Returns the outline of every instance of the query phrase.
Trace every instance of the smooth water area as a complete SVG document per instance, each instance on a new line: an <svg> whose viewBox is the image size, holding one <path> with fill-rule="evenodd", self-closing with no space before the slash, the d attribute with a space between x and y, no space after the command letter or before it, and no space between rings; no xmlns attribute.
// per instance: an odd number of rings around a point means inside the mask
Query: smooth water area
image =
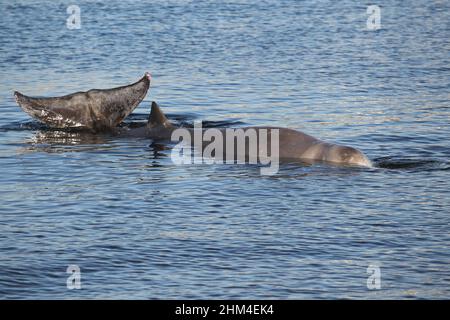
<svg viewBox="0 0 450 320"><path fill-rule="evenodd" d="M67 9L74 1L21 1L0 1L0 241L0 299L157 298L254 298L299 299L308 298L412 298L423 299L450 298L450 125L450 1L375 1L381 8L381 30L367 29L367 3L356 1L182 1L76 1L81 10L81 29L66 28ZM353 168L325 165L282 164L277 175L263 176L255 165L175 165L171 159L171 145L140 139L50 130L25 114L14 102L13 90L32 96L55 96L96 88L110 88L138 81L145 71L151 71L154 80L144 101L124 123L129 126L145 124L153 100L158 102L171 120L188 126L201 119L211 126L278 126L298 129L319 138L360 148L374 162L375 168ZM80 266L82 289L69 290L66 286L68 265ZM370 290L367 286L369 264L380 268L381 289Z"/></svg>

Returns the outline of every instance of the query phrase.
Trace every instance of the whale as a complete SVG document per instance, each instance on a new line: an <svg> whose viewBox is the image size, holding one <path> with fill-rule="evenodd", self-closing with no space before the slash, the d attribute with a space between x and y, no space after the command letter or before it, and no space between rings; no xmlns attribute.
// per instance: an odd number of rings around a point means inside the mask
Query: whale
<svg viewBox="0 0 450 320"><path fill-rule="evenodd" d="M194 142L193 146L200 150L203 156L205 150L214 151L207 155L220 159L248 161L252 159L268 156L270 149L271 157L275 156L282 161L298 160L311 163L318 161L341 165L372 167L372 163L364 153L356 148L321 140L298 130L280 127L246 127L234 129L226 128L203 129L181 128L173 124L166 116L158 104L153 101L151 105L151 111L146 125L139 128L123 128L118 126L140 103L146 95L151 83L151 76L147 71L142 78L133 84L110 89L94 89L84 92L78 92L58 97L29 97L17 91L13 92L17 103L29 115L52 128L86 129L94 133L105 131L124 137L147 137L153 140L169 140L174 141L174 135L181 130L189 136L189 141ZM244 148L240 148L234 142L243 137ZM211 136L211 131L221 136L219 142L216 135ZM200 144L194 143L200 135ZM203 140L204 135L208 135L208 139ZM258 137L251 141L252 135ZM276 154L271 154L272 150L276 150ZM215 148L210 148L213 143Z"/></svg>
<svg viewBox="0 0 450 320"><path fill-rule="evenodd" d="M322 140L297 130L280 127L245 127L241 128L244 132L249 129L252 129L258 133L262 131L267 132L268 136L264 146L258 141L257 148L264 148L269 151L274 143L272 136L275 131L277 135L278 159L282 161L293 161L297 160L309 163L313 163L317 161L338 165L342 165L368 167L372 167L372 163L366 155L358 149L350 146L342 145ZM139 128L129 129L122 129L117 133L119 136L136 137L147 137L153 140L173 140L174 131L181 128L172 123L166 116L158 104L153 101L151 107L150 115L145 126ZM227 128L216 128L216 130L224 135L222 151L226 153L228 149L226 144L232 139L226 139L230 132ZM252 156L252 152L258 154L260 151L247 144L243 152L243 157L247 160ZM184 128L193 138L195 134L195 129L191 128ZM208 147L208 141L202 141L201 147L203 152ZM235 148L235 157L240 156ZM222 158L224 159L228 156L223 153Z"/></svg>
<svg viewBox="0 0 450 320"><path fill-rule="evenodd" d="M101 131L110 130L116 127L138 106L145 97L150 86L151 78L150 73L146 72L142 78L136 82L129 85L108 89L94 89L84 92L79 92L57 97L33 97L27 96L17 91L14 92L14 96L17 103L27 114L52 128L73 128L84 129L96 132Z"/></svg>

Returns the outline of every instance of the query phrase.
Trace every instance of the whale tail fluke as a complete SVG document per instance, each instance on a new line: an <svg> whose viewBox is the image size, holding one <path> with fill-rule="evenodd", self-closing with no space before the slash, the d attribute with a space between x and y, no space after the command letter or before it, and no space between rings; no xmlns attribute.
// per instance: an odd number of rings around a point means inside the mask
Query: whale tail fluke
<svg viewBox="0 0 450 320"><path fill-rule="evenodd" d="M78 92L64 96L43 98L31 97L26 96L17 91L14 92L15 99L19 106L28 114L32 117L54 128L68 128L79 127L96 131L108 130L115 127L135 109L144 98L150 86L151 78L150 73L146 73L143 77L135 83L125 86L109 89L94 89L84 92Z"/></svg>
<svg viewBox="0 0 450 320"><path fill-rule="evenodd" d="M43 108L35 101L38 99L34 99L23 94L18 91L14 91L14 94L15 100L23 110L27 113L28 113L33 116L36 111L41 111L39 110Z"/></svg>
<svg viewBox="0 0 450 320"><path fill-rule="evenodd" d="M64 110L58 109L53 103L55 99L47 98L35 98L27 96L15 90L14 96L17 103L22 109L22 110L28 114L32 117L52 127L60 128L67 127L75 127L80 126L78 122L74 121L73 117L71 117L67 114L74 112L68 108Z"/></svg>

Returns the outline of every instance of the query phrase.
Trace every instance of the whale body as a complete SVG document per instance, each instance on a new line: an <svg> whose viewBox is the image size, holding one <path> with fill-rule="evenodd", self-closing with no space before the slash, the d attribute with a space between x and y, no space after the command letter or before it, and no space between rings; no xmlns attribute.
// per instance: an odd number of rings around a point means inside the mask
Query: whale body
<svg viewBox="0 0 450 320"><path fill-rule="evenodd" d="M277 129L278 141L278 156L280 160L290 161L291 160L299 160L307 162L321 161L339 165L347 165L371 167L372 163L364 153L354 147L337 144L321 140L300 131L292 129L279 127L245 127L241 130L253 129L257 132L263 130L268 133L267 140L267 144L263 147L270 150L272 141L271 136L274 129ZM144 127L126 130L118 134L131 137L147 137L156 140L170 140L174 131L178 128L170 122L156 102L152 102L151 112L146 126ZM229 133L226 128L216 128L224 135L222 150L226 151L227 135ZM252 148L246 144L244 157L248 159L251 154ZM190 128L186 128L194 138L194 129ZM203 150L208 144L208 142L203 142L202 146ZM262 145L258 143L258 149ZM225 153L222 158L226 159ZM259 154L258 150L255 151Z"/></svg>

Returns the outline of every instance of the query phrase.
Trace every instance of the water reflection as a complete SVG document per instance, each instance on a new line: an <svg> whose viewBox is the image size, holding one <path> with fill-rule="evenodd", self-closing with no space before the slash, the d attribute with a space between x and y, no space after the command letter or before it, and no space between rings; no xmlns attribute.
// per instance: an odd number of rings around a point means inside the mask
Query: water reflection
<svg viewBox="0 0 450 320"><path fill-rule="evenodd" d="M71 152L79 152L92 150L107 149L112 147L109 145L110 137L103 134L95 134L88 132L61 130L38 130L34 135L26 139L25 142L24 152L46 152L50 153Z"/></svg>

